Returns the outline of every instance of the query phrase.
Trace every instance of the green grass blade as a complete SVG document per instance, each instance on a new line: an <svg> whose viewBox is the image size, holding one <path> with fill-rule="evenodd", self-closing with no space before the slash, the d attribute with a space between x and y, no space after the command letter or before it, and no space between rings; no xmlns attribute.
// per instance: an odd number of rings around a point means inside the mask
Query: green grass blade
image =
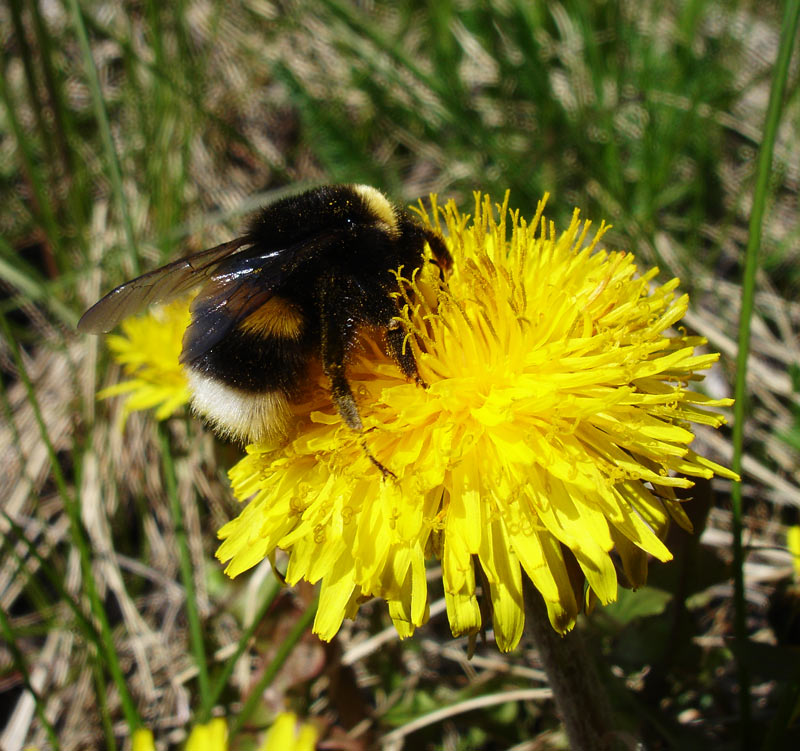
<svg viewBox="0 0 800 751"><path fill-rule="evenodd" d="M88 203L84 199L89 197L85 169L79 166L76 156L70 144L78 139L77 134L80 130L73 121L73 117L66 103L66 87L63 73L54 59L58 54L59 45L49 31L42 14L39 2L27 3L32 17L41 68L53 119L52 125L60 158L62 172L69 187L67 202L71 219L76 228L83 228L86 222ZM79 231L77 235L85 257L86 251L83 233Z"/></svg>
<svg viewBox="0 0 800 751"><path fill-rule="evenodd" d="M120 695L120 699L131 733L142 725L136 706L128 690L114 645L113 635L92 573L90 550L84 534L80 514L79 500L70 492L60 463L43 418L38 399L22 358L18 344L4 316L0 315L0 329L5 337L20 379L23 384L50 461L53 479L70 521L71 536L80 556L83 583L91 606L92 613L99 623L108 669ZM78 463L79 457L72 457Z"/></svg>
<svg viewBox="0 0 800 751"><path fill-rule="evenodd" d="M83 20L92 32L110 40L119 45L124 54L137 62L150 75L169 87L172 91L189 105L206 127L214 126L226 140L244 147L248 153L266 167L274 171L285 180L291 177L284 163L262 149L244 134L232 126L224 117L204 106L202 97L196 97L194 85L189 87L178 82L170 75L170 71L160 68L152 61L138 55L130 40L122 37L90 15L86 15Z"/></svg>
<svg viewBox="0 0 800 751"><path fill-rule="evenodd" d="M109 751L116 751L117 746L110 712L108 706L104 675L99 662L95 661L92 667L93 676L95 683L96 690L105 739L105 748Z"/></svg>
<svg viewBox="0 0 800 751"><path fill-rule="evenodd" d="M99 634L91 622L84 614L75 600L63 586L63 579L56 575L52 568L41 555L34 544L27 537L22 529L4 510L1 515L9 525L17 540L21 541L27 548L29 553L39 564L40 570L44 572L50 585L58 595L58 601L67 605L72 612L82 636L89 642L94 644L99 654L104 653L103 644Z"/></svg>
<svg viewBox="0 0 800 751"><path fill-rule="evenodd" d="M183 514L177 491L177 482L171 449L164 425L158 424L158 432L167 493L169 497L178 548L181 575L186 594L186 607L192 648L198 673L198 682L201 704L204 708L209 704L211 694L206 653L199 612L197 606L193 567L183 518Z"/></svg>
<svg viewBox="0 0 800 751"><path fill-rule="evenodd" d="M22 20L20 0L11 0L9 6L11 13L12 24L17 41L20 47L20 55L23 65L28 92L32 107L37 129L46 154L52 154L54 150L52 140L44 118L45 107L40 95L33 64L34 53L29 44Z"/></svg>
<svg viewBox="0 0 800 751"><path fill-rule="evenodd" d="M3 635L7 647L11 653L15 664L25 686L33 697L36 714L41 722L54 749L59 749L60 745L52 724L47 720L44 703L32 684L26 661L16 642L14 631L4 611L0 608L0 631Z"/></svg>
<svg viewBox="0 0 800 751"><path fill-rule="evenodd" d="M81 610L78 604L63 586L63 577L59 577L52 567L42 556L34 544L27 537L24 532L6 512L2 511L3 516L14 534L15 538L26 546L29 554L39 565L39 571L44 573L53 590L59 594L57 602L67 604L75 618L75 624L86 642L94 645L95 649L90 658L100 716L106 735L106 748L115 748L112 717L109 711L107 702L108 690L103 671L103 663L105 652L103 641L94 626ZM48 606L51 600L43 591L37 577L32 574L6 536L0 542L0 551L6 551L16 562L19 569L26 578L26 582L30 590L28 594L34 602L39 601L44 604L37 609L41 612ZM109 729L113 729L109 737Z"/></svg>
<svg viewBox="0 0 800 751"><path fill-rule="evenodd" d="M228 682L238 660L249 644L250 640L276 598L281 589L279 581L274 579L272 585L266 594L260 607L254 615L252 620L239 639L236 650L227 660L222 671L217 677L211 689L207 703L204 703L198 715L198 722L204 723L209 721L211 712Z"/></svg>
<svg viewBox="0 0 800 751"><path fill-rule="evenodd" d="M785 5L780 44L770 94L762 142L758 160L757 175L746 251L738 342L733 437L734 454L732 464L733 470L741 475L744 431L747 408L747 372L756 278L763 220L767 198L774 145L787 84L792 48L797 35L800 16L800 0L789 0ZM750 677L745 661L747 633L745 620L744 555L742 544L742 488L740 483L734 483L732 496L733 526L735 633L738 644L738 676L740 696L741 738L742 749L750 748L751 720L750 691Z"/></svg>
<svg viewBox="0 0 800 751"><path fill-rule="evenodd" d="M123 222L133 273L138 275L140 268L132 222L123 191L120 163L113 142L109 120L102 94L99 78L92 54L81 10L77 0L69 0L69 5L72 12L73 21L83 57L97 123L99 128L116 204Z"/></svg>
<svg viewBox="0 0 800 751"><path fill-rule="evenodd" d="M768 727L760 751L777 751L787 747L787 730L796 721L797 713L800 708L800 667L799 665L792 680L785 681L784 685L779 687L779 701L776 710Z"/></svg>
<svg viewBox="0 0 800 751"><path fill-rule="evenodd" d="M293 627L278 649L274 657L257 683L252 689L244 706L234 721L230 732L231 736L235 736L248 720L253 711L257 708L262 699L263 691L272 681L296 645L312 622L316 614L319 600L319 591L315 597Z"/></svg>
<svg viewBox="0 0 800 751"><path fill-rule="evenodd" d="M6 68L4 64L0 69L0 100L5 106L8 120L17 143L17 154L21 163L22 169L31 187L33 194L33 213L39 220L49 244L56 256L59 254L60 236L58 225L42 175L35 154L35 148L18 117L17 108L9 88Z"/></svg>
<svg viewBox="0 0 800 751"><path fill-rule="evenodd" d="M4 239L0 237L0 278L19 291L24 299L41 303L51 310L54 316L70 329L74 328L78 319L77 314L55 296L47 283L35 269L22 265L11 247L6 243ZM14 263L5 259L14 259Z"/></svg>

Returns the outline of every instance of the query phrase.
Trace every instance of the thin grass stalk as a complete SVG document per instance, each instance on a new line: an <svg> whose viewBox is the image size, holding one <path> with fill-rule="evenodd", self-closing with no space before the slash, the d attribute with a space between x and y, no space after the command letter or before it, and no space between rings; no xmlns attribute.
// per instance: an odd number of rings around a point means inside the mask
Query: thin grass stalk
<svg viewBox="0 0 800 751"><path fill-rule="evenodd" d="M26 546L30 555L35 558L48 581L58 596L58 601L67 605L75 617L81 635L96 648L98 655L102 655L104 651L103 643L99 633L91 622L81 610L79 605L63 585L63 577L59 577L48 564L39 552L34 543L29 540L20 526L3 510L2 515L17 539ZM0 551L7 544L5 539L0 542ZM29 576L29 571L23 567L23 571ZM18 559L12 549L11 553Z"/></svg>
<svg viewBox="0 0 800 751"><path fill-rule="evenodd" d="M319 600L319 591L297 622L280 645L274 657L255 686L253 687L247 700L232 724L230 735L235 736L241 729L261 702L263 691L269 685L283 665L316 616Z"/></svg>
<svg viewBox="0 0 800 751"><path fill-rule="evenodd" d="M27 483L30 494L34 494L34 482L27 469L26 457L22 447L22 437L16 422L11 404L8 395L8 389L4 379L0 378L0 407L2 407L2 412L11 433L11 444L14 447L19 458L21 478ZM0 512L7 516L4 507ZM0 262L0 268L2 268L2 262ZM0 539L0 543L4 541Z"/></svg>
<svg viewBox="0 0 800 751"><path fill-rule="evenodd" d="M34 705L37 716L45 730L52 748L58 750L60 746L54 729L46 716L44 702L32 684L26 660L16 642L16 634L4 611L0 608L0 631L11 654L26 690L30 693L34 700Z"/></svg>
<svg viewBox="0 0 800 751"><path fill-rule="evenodd" d="M90 550L83 531L79 500L70 493L56 453L43 419L37 397L20 352L18 344L4 316L0 314L0 328L8 343L12 358L17 368L18 375L23 384L50 461L53 479L69 519L72 540L80 556L83 586L90 603L91 611L99 625L107 668L119 693L124 714L131 733L143 724L127 687L115 648L113 637L108 619L99 596L97 586L92 572ZM80 457L73 457L74 461L78 462Z"/></svg>
<svg viewBox="0 0 800 751"><path fill-rule="evenodd" d="M761 147L759 153L756 181L745 257L736 372L732 470L742 475L743 440L747 407L747 372L759 250L775 140L787 85L792 49L798 30L800 15L800 0L788 0L784 8L779 49L772 82ZM734 575L735 636L737 644L737 665L740 696L741 748L750 749L751 723L750 677L747 665L747 637L745 615L744 568L742 502L742 488L740 483L734 483L732 490Z"/></svg>
<svg viewBox="0 0 800 751"><path fill-rule="evenodd" d="M28 601L31 609L37 614L41 621L43 630L48 633L64 626L63 620L60 619L61 611L58 600L53 598L52 592L46 592L44 585L40 580L38 567L35 566L18 551L15 544L20 532L18 525L12 526L16 537L11 537L8 533L8 529L0 524L0 560L4 560L4 568L15 581L19 581L20 575L24 580L24 586L12 601L6 598L5 605L12 606L17 600ZM11 526L10 518L4 509L0 513ZM30 547L30 541L25 541ZM3 595L10 594L3 591Z"/></svg>
<svg viewBox="0 0 800 751"><path fill-rule="evenodd" d="M17 143L17 151L23 172L29 182L33 193L32 200L34 208L33 213L42 226L47 242L56 253L60 246L60 235L58 225L50 202L48 193L39 171L35 156L35 150L17 115L16 109L8 83L6 65L0 67L0 99L5 105L9 123Z"/></svg>
<svg viewBox="0 0 800 751"><path fill-rule="evenodd" d="M274 579L271 588L267 593L262 604L254 616L250 624L240 637L235 651L227 660L222 671L217 677L211 689L208 702L203 704L197 718L198 723L205 723L209 721L211 712L223 690L227 685L237 662L245 650L258 627L280 591L281 587L277 579Z"/></svg>
<svg viewBox="0 0 800 751"><path fill-rule="evenodd" d="M55 297L49 289L49 285L41 283L37 275L27 275L24 270L9 262L0 255L0 278L14 288L19 290L21 294L12 298L12 305L2 307L6 310L18 308L23 302L35 302L40 303L50 310L61 323L70 328L74 328L78 319L76 313ZM5 251L6 244L0 238L0 250Z"/></svg>
<svg viewBox="0 0 800 751"><path fill-rule="evenodd" d="M777 708L768 727L760 751L778 751L787 747L787 733L790 727L796 723L797 709L800 704L800 665L798 665L791 679L778 686L778 701Z"/></svg>
<svg viewBox="0 0 800 751"><path fill-rule="evenodd" d="M52 154L54 150L51 134L46 126L44 118L45 107L40 96L33 64L34 54L28 42L26 31L22 21L20 0L12 0L9 4L13 30L16 35L30 100L37 128L46 154Z"/></svg>
<svg viewBox="0 0 800 751"><path fill-rule="evenodd" d="M186 607L191 645L198 671L198 682L201 704L205 708L210 702L211 693L206 652L194 583L194 573L184 521L183 513L177 491L177 482L171 448L165 428L159 423L158 432L167 494L169 498L175 531L182 582L186 593Z"/></svg>
<svg viewBox="0 0 800 751"><path fill-rule="evenodd" d="M360 13L349 5L338 0L325 0L325 4L332 13L343 20L356 33L366 38L380 51L386 54L395 61L398 69L397 80L399 85L403 85L399 71L406 71L440 98L442 104L440 112L443 122L443 126L460 133L467 143L486 152L502 155L505 150L492 133L483 128L475 128L475 119L465 117L467 105L452 88L447 85L445 77L427 74L399 45L386 38L377 25L365 19L364 13ZM409 94L418 97L417 93L410 89ZM369 64L369 60L365 58L365 62Z"/></svg>
<svg viewBox="0 0 800 751"><path fill-rule="evenodd" d="M202 101L204 97L204 86L206 79L205 71L201 66L197 55L193 54L192 43L192 33L188 22L189 16L187 9L188 4L186 0L178 0L177 5L178 12L174 14L174 28L177 45L177 57L179 66L182 72L182 77L190 92L191 100ZM214 30L210 36L208 41L212 44L217 40L218 30ZM214 12L218 14L218 7Z"/></svg>
<svg viewBox="0 0 800 751"><path fill-rule="evenodd" d="M155 78L164 83L197 113L208 129L212 126L218 129L227 141L243 146L252 157L284 179L290 179L294 176L288 172L285 164L263 150L218 114L203 107L202 98L198 99L194 94L192 89L185 88L168 76L166 72L151 61L140 57L129 40L116 34L89 15L83 20L92 32L113 41L120 47L122 51Z"/></svg>
<svg viewBox="0 0 800 751"><path fill-rule="evenodd" d="M58 595L57 602L66 604L74 615L81 634L86 641L94 645L95 649L90 658L92 672L94 680L96 698L100 709L100 718L106 733L106 748L111 749L115 747L113 731L113 722L108 709L107 699L108 689L103 675L102 664L104 646L100 636L92 623L83 613L74 599L63 587L62 578L57 575L40 554L36 547L27 537L21 527L15 523L6 512L2 511L3 516L17 539L27 547L29 554L39 563L39 570L43 572ZM30 571L6 537L0 541L0 552L6 549L26 577L26 583L29 588L29 597L36 598L31 592L42 588L36 576ZM49 603L51 598L46 598L42 592L41 602Z"/></svg>
<svg viewBox="0 0 800 751"><path fill-rule="evenodd" d="M116 751L117 745L111 716L108 707L107 694L105 691L105 682L102 669L98 661L94 661L92 667L92 671L95 684L95 692L98 698L100 713L105 740L105 749L108 751Z"/></svg>
<svg viewBox="0 0 800 751"><path fill-rule="evenodd" d="M102 93L98 74L91 51L82 13L77 0L68 0L85 67L95 113L104 149L116 205L122 219L133 273L138 275L140 267L131 217L128 211L123 189L120 163L114 145L109 121Z"/></svg>
<svg viewBox="0 0 800 751"><path fill-rule="evenodd" d="M77 174L74 155L70 148L70 138L75 134L75 128L64 100L64 89L52 59L54 44L40 11L39 2L35 1L28 4L33 21L33 26L39 53L39 60L43 73L45 87L47 91L53 119L53 129L61 158L63 173L69 187L67 200L72 218L77 227L83 227L86 220L84 207L81 201L82 193L77 182ZM79 239L85 253L85 243L81 233Z"/></svg>
<svg viewBox="0 0 800 751"><path fill-rule="evenodd" d="M366 20L366 16L348 4L333 0L325 0L324 4L335 15L345 21L354 31L368 39L378 49L388 54L398 66L412 74L415 78L428 87L445 101L455 105L457 101L452 90L441 80L435 76L429 75L402 49L400 45L392 44L378 28L376 24ZM454 120L452 113L448 111L448 115Z"/></svg>

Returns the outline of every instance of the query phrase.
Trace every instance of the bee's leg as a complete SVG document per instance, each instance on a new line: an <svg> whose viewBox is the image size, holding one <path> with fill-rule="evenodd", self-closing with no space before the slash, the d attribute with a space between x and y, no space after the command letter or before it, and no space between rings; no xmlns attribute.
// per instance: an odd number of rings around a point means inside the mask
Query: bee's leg
<svg viewBox="0 0 800 751"><path fill-rule="evenodd" d="M348 352L352 345L356 334L356 327L359 322L354 316L354 312L361 310L362 302L352 280L330 273L319 284L319 297L321 305L321 359L324 372L330 378L333 401L344 421L352 430L363 431L363 424L345 372L345 364Z"/></svg>
<svg viewBox="0 0 800 751"><path fill-rule="evenodd" d="M416 361L411 344L406 338L406 329L398 317L398 311L396 302L387 296L383 297L375 297L380 301L377 307L373 306L371 323L384 329L387 352L408 379L415 381L420 386L427 387L419 375Z"/></svg>
<svg viewBox="0 0 800 751"><path fill-rule="evenodd" d="M346 377L345 364L348 352L355 339L357 327L362 321L365 304L363 292L353 279L332 274L322 279L318 290L321 303L321 358L323 370L330 380L332 399L345 424L352 430L363 434L363 423L349 383ZM378 461L369 450L362 434L361 444L371 462L380 470L384 478L397 476Z"/></svg>
<svg viewBox="0 0 800 751"><path fill-rule="evenodd" d="M397 318L393 316L385 326L385 337L388 353L397 364L406 377L413 380L422 387L427 387L419 374L415 356L410 342L406 341L406 329ZM396 310L393 315L396 316Z"/></svg>

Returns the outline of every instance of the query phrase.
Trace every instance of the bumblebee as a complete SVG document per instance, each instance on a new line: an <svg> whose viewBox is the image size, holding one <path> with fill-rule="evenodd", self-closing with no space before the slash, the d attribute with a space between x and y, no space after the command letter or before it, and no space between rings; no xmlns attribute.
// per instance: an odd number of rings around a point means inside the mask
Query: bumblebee
<svg viewBox="0 0 800 751"><path fill-rule="evenodd" d="M223 436L246 442L272 440L286 435L290 417L289 405L301 393L312 358L318 358L329 381L332 399L346 426L361 433L363 425L345 370L360 328L373 327L383 330L387 352L406 376L423 386L411 348L403 346L406 333L399 319L398 284L392 271L402 267L409 273L423 264L426 243L441 271L448 271L453 262L440 234L416 222L407 212L392 204L380 191L365 185L337 185L320 187L269 205L254 217L243 236L179 260L124 283L107 294L84 314L77 327L83 333L104 333L150 304L167 302L200 287L191 305L191 321L183 337L181 358L190 382L193 409Z"/></svg>

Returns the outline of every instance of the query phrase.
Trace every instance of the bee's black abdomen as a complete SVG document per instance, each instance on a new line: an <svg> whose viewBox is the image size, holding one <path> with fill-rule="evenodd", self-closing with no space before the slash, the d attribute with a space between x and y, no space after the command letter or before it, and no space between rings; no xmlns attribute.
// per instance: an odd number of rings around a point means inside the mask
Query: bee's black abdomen
<svg viewBox="0 0 800 751"><path fill-rule="evenodd" d="M266 338L235 331L188 365L191 369L227 385L246 392L258 393L276 390L289 394L305 374L312 347L306 341L272 337Z"/></svg>
<svg viewBox="0 0 800 751"><path fill-rule="evenodd" d="M285 434L290 418L289 403L305 382L309 361L315 349L315 327L307 321L300 309L285 298L276 296L233 327L229 333L210 348L187 363L192 395L192 405L196 412L210 421L218 431L245 442L271 440Z"/></svg>

